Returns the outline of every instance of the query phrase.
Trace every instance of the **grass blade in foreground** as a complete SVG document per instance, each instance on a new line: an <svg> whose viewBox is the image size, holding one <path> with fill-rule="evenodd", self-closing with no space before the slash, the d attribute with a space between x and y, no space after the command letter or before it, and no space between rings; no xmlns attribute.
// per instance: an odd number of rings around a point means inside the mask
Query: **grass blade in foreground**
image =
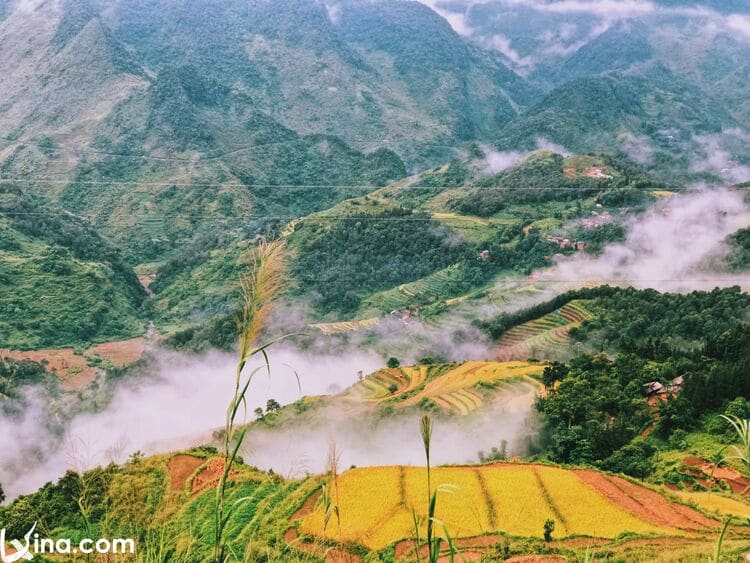
<svg viewBox="0 0 750 563"><path fill-rule="evenodd" d="M283 290L284 247L282 242L262 243L251 253L249 273L242 279L242 291L243 305L238 318L239 348L239 358L234 381L234 394L227 411L224 433L223 453L225 460L224 468L216 492L216 509L214 555L215 563L224 563L226 556L226 543L224 537L224 532L229 516L226 509L226 491L227 481L245 436L244 430L237 431L236 424L240 406L245 405L249 386L257 369L243 377L244 366L255 356L262 356L266 370L270 373L270 365L266 350L279 339L258 346L256 341L273 306L275 299Z"/></svg>

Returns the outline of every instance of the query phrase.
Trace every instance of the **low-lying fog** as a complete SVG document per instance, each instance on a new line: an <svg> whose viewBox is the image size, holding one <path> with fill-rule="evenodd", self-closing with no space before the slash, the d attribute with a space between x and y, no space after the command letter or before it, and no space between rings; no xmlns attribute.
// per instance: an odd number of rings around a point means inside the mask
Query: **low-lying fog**
<svg viewBox="0 0 750 563"><path fill-rule="evenodd" d="M64 424L52 418L43 389L26 389L27 408L18 416L0 413L0 480L9 498L38 489L45 482L59 478L68 468L80 470L113 461L121 462L138 449L148 455L210 442L212 430L222 427L232 388L235 356L214 351L198 357L158 350L147 376L122 382L102 412L77 414ZM608 246L600 257L581 255L563 260L540 279L548 282L544 298L587 282L609 283L678 291L747 284L747 275L727 274L723 264L729 250L725 238L750 223L750 210L741 192L722 189L702 189L673 197L655 209L628 221L626 241ZM367 419L345 420L342 413L328 408L302 427L273 433L262 431L251 433L242 455L247 463L290 476L323 470L329 445L333 441L341 455L341 468L352 465L422 463L422 454L416 417L388 419L374 428ZM285 405L302 396L337 393L357 381L359 371L368 374L383 366L384 358L352 343L350 348L325 354L325 343L318 343L315 354L288 347L271 350L272 377L259 373L251 389L247 420L253 419L253 409L273 398ZM478 450L487 450L505 440L518 451L530 429L533 394L464 420L454 419L437 422L433 453L437 463L476 461ZM490 353L489 344L476 329L464 326L442 332L435 327L410 335L422 325L414 324L399 332L400 320L382 325L382 343L419 337L430 341L436 352L451 360L486 359ZM300 375L301 393L294 372Z"/></svg>
<svg viewBox="0 0 750 563"><path fill-rule="evenodd" d="M215 351L198 357L157 350L148 376L124 382L118 387L111 402L102 412L78 414L64 427L51 421L43 389L31 388L26 391L28 406L20 417L0 414L0 480L9 498L36 490L46 482L60 477L68 469L80 470L111 462L123 462L136 451L152 454L211 443L213 430L223 427L225 414L233 389L235 356ZM328 407L303 426L278 432L258 431L250 434L242 454L247 463L288 476L297 476L324 470L329 444L335 441L343 467L354 465L422 463L417 416L401 417L374 426L368 417L345 421L343 412ZM271 397L282 404L294 402L302 396L337 393L358 381L358 372L370 373L382 367L385 360L369 352L355 351L329 356L315 355L287 347L270 351L271 378L263 371L256 376L249 396L247 421L254 419L253 408L264 406ZM489 450L507 439L511 451L533 405L533 390L501 406L466 420L437 422L434 459L438 462L476 462L478 450Z"/></svg>

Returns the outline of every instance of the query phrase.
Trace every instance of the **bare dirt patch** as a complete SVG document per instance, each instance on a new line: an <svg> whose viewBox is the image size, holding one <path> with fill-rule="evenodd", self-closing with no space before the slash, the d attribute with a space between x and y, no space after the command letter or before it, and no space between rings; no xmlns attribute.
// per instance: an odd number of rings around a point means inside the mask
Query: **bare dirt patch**
<svg viewBox="0 0 750 563"><path fill-rule="evenodd" d="M294 542L299 538L299 534L296 527L288 528L283 537L285 542L288 544L292 544Z"/></svg>
<svg viewBox="0 0 750 563"><path fill-rule="evenodd" d="M191 455L183 454L178 454L171 458L168 464L168 469L172 491L180 491L185 485L189 477L204 463L203 459Z"/></svg>
<svg viewBox="0 0 750 563"><path fill-rule="evenodd" d="M312 494L308 497L300 508L291 516L289 520L293 522L300 520L312 513L314 510L321 493L317 492Z"/></svg>
<svg viewBox="0 0 750 563"><path fill-rule="evenodd" d="M201 472L197 474L193 480L191 489L193 493L199 492L206 488L212 487L218 484L225 467L224 460L220 458L214 458L209 461ZM230 472L230 477L234 472Z"/></svg>
<svg viewBox="0 0 750 563"><path fill-rule="evenodd" d="M146 348L146 340L143 336L125 340L105 343L97 345L87 350L86 354L91 356L96 355L104 359L109 361L116 366L123 367L133 364L141 358Z"/></svg>
<svg viewBox="0 0 750 563"><path fill-rule="evenodd" d="M408 556L410 553L414 551L415 545L414 540L409 539L399 541L394 547L394 559L397 561Z"/></svg>
<svg viewBox="0 0 750 563"><path fill-rule="evenodd" d="M96 356L109 361L116 366L124 367L132 364L141 358L146 348L146 338L138 337L125 340L99 344L89 349L82 355L76 354L74 348L61 348L24 351L5 349L0 349L0 357L8 357L17 361L28 360L46 364L47 369L59 378L63 389L70 391L77 391L83 389L95 379L97 372L97 368L90 364L86 356Z"/></svg>
<svg viewBox="0 0 750 563"><path fill-rule="evenodd" d="M683 461L683 465L710 478L713 476L714 481L723 481L735 493L746 497L750 497L750 480L735 469L723 467L716 467L710 462L704 459L692 456L688 456ZM711 488L710 483L704 480L699 482L706 488Z"/></svg>
<svg viewBox="0 0 750 563"><path fill-rule="evenodd" d="M718 523L686 505L670 502L659 494L644 487L639 486L619 477L607 476L590 470L576 470L576 475L583 481L593 487L612 502L635 515L641 519L660 526L698 531L710 529L717 527Z"/></svg>
<svg viewBox="0 0 750 563"><path fill-rule="evenodd" d="M41 363L46 363L47 369L55 374L61 381L63 388L70 390L78 390L83 388L95 378L97 372L95 368L89 364L85 357L81 355L76 355L73 348L62 348L58 349L46 349L31 351L21 351L5 349L0 349L0 356L7 357L18 361L23 360L29 360Z"/></svg>
<svg viewBox="0 0 750 563"><path fill-rule="evenodd" d="M585 173L586 177L594 179L610 179L613 177L606 173L604 167L598 166L593 166L586 168Z"/></svg>

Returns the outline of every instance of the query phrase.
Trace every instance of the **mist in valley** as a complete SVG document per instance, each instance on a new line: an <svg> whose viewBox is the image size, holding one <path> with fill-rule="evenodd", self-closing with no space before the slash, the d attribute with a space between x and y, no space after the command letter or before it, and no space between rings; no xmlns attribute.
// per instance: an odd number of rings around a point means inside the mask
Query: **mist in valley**
<svg viewBox="0 0 750 563"><path fill-rule="evenodd" d="M540 281L555 284L569 285L596 284L627 285L642 289L649 288L671 292L685 292L738 285L747 288L750 277L745 273L727 272L727 260L732 250L726 239L741 229L750 226L750 207L746 201L744 191L702 186L674 195L640 215L626 220L626 236L625 241L608 245L599 257L577 254L569 258L561 258L556 267L542 275Z"/></svg>
<svg viewBox="0 0 750 563"><path fill-rule="evenodd" d="M198 357L157 349L144 375L125 379L118 384L111 400L99 413L74 413L69 420L58 420L46 391L40 387L27 388L25 394L26 407L16 414L0 413L0 481L9 497L35 490L48 481L61 477L67 469L81 470L112 462L123 462L136 451L151 454L210 443L213 430L223 427L226 409L232 395L237 360L234 355L213 351ZM270 351L272 365L270 378L264 370L257 375L249 395L247 421L253 420L253 408L264 407L270 397L283 404L295 401L304 394L314 395L338 392L357 381L357 371L372 372L382 366L383 359L372 353L358 350L332 355L311 354L288 347Z"/></svg>
<svg viewBox="0 0 750 563"><path fill-rule="evenodd" d="M241 453L246 463L264 469L271 469L289 478L324 472L327 468L329 450L333 447L339 456L339 470L355 466L400 465L424 465L424 454L420 429L421 413L397 413L386 417L365 413L354 416L347 410L335 406L316 411L298 424L276 430L262 429L249 433ZM520 395L509 391L499 393L491 404L483 408L481 413L473 413L465 417L453 416L435 416L431 457L435 464L478 463L480 451L486 453L507 443L507 456L526 455L537 433L537 419L533 406L536 399L536 390L530 388Z"/></svg>
<svg viewBox="0 0 750 563"><path fill-rule="evenodd" d="M82 471L112 462L121 464L137 451L149 455L214 443L214 432L223 427L226 409L232 394L236 361L235 355L214 351L196 357L155 348L145 374L124 379L116 387L110 402L100 412L75 414L68 420L60 420L51 407L46 390L35 386L25 390L25 407L15 413L0 413L0 480L9 498L37 490L42 484L59 478L68 470ZM298 423L279 430L253 429L241 453L246 463L292 477L324 471L329 446L335 443L343 466L422 464L418 415L408 414L384 418L369 414L353 417L336 406L316 411ZM270 350L271 375L261 368L251 385L245 421L253 421L255 408L264 408L270 398L283 405L293 403L305 395L330 395L339 393L358 381L359 373L368 374L382 367L386 359L361 348L350 347L347 351L329 355L307 352L288 346ZM532 412L535 394L532 389L521 393L500 394L496 402L478 416L440 418L437 424L434 455L437 463L476 462L479 449L488 451L506 441L509 453L523 454L528 437L534 434ZM484 349L477 345L461 349L468 358ZM261 364L246 367L248 374Z"/></svg>

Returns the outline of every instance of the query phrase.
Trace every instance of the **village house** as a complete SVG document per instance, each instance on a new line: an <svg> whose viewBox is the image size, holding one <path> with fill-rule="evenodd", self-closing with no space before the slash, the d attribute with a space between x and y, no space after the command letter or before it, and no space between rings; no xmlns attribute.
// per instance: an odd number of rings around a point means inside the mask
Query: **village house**
<svg viewBox="0 0 750 563"><path fill-rule="evenodd" d="M678 376L665 385L658 381L652 381L644 384L643 387L649 405L653 406L659 403L675 397L681 392L684 384L684 376Z"/></svg>

